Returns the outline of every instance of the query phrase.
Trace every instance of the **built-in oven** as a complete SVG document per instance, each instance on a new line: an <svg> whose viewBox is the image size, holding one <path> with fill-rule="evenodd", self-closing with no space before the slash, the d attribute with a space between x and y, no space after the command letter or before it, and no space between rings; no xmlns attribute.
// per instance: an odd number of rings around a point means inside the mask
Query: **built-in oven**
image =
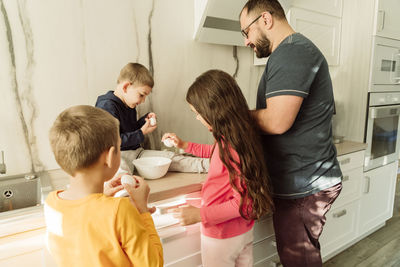
<svg viewBox="0 0 400 267"><path fill-rule="evenodd" d="M373 39L373 53L371 70L370 79L370 85L369 92L376 92L400 91L400 41L392 39L375 36Z"/></svg>
<svg viewBox="0 0 400 267"><path fill-rule="evenodd" d="M400 142L400 133L399 129L400 123L400 92L374 92L369 94L369 105L367 115L367 121L364 143L365 141L368 145L365 155L364 170L365 171L388 164L397 160L399 156Z"/></svg>

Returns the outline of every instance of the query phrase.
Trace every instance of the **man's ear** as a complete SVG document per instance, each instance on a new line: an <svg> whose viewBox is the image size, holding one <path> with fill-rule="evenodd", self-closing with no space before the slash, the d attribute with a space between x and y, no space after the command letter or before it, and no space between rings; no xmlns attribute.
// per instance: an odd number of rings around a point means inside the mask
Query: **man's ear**
<svg viewBox="0 0 400 267"><path fill-rule="evenodd" d="M273 18L271 13L269 12L263 12L262 14L262 18L264 25L266 25L269 30L273 25Z"/></svg>
<svg viewBox="0 0 400 267"><path fill-rule="evenodd" d="M115 156L117 156L116 151L114 146L110 147L107 151L104 152L106 153L105 158L105 165L107 165L107 167L111 168L114 161L113 161Z"/></svg>

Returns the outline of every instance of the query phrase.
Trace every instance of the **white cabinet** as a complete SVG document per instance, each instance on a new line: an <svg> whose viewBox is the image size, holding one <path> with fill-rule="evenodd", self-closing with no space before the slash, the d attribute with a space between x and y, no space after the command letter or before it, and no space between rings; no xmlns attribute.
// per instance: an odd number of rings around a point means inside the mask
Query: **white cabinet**
<svg viewBox="0 0 400 267"><path fill-rule="evenodd" d="M375 35L388 38L396 39L400 40L400 0L378 0L377 2L375 22Z"/></svg>
<svg viewBox="0 0 400 267"><path fill-rule="evenodd" d="M295 31L301 33L312 41L320 50L325 57L329 65L339 65L340 38L341 36L341 19L337 17L323 14L310 10L303 9L292 7L289 12L288 15L289 24L293 27Z"/></svg>
<svg viewBox="0 0 400 267"><path fill-rule="evenodd" d="M45 228L36 230L30 231L19 234L4 237L0 238L0 266L5 267L23 267L27 266L48 267L56 267L56 265L45 247Z"/></svg>
<svg viewBox="0 0 400 267"><path fill-rule="evenodd" d="M357 237L357 233L358 211L359 201L354 201L347 204L340 206L334 204L331 210L327 213L326 218L327 220L320 239L321 247L321 255L324 261L338 253L338 249L339 249L352 241Z"/></svg>
<svg viewBox="0 0 400 267"><path fill-rule="evenodd" d="M348 244L357 238L357 233L359 205L360 205L359 200L361 196L361 188L363 173L364 150L356 152L343 155L338 157L338 161L340 165L343 174L342 185L342 191L332 206L330 210L326 215L326 222L320 239L321 247L321 254L324 261L341 251L345 245Z"/></svg>
<svg viewBox="0 0 400 267"><path fill-rule="evenodd" d="M194 224L196 225L187 226L183 232L177 231L176 230L177 234L169 234L165 231L169 229L159 230L159 234L162 242L163 247L164 261L164 266L173 267L201 266L201 255L200 224ZM173 230L179 228L183 228L180 226L173 226L169 228Z"/></svg>
<svg viewBox="0 0 400 267"><path fill-rule="evenodd" d="M292 4L292 6L301 8L306 9L310 9L316 12L323 13L329 15L340 17L342 16L342 7L343 5L342 0L317 0L319 1L311 0L294 0Z"/></svg>
<svg viewBox="0 0 400 267"><path fill-rule="evenodd" d="M317 1L313 0L294 0L287 14L288 21L295 31L301 33L312 41L320 50L325 57L329 65L334 66L340 63L339 59L341 35L342 0L321 0ZM265 65L267 61L267 58L258 59L254 54L254 65Z"/></svg>
<svg viewBox="0 0 400 267"><path fill-rule="evenodd" d="M279 258L277 254L276 246L276 242L274 233L272 217L265 217L256 222L254 226L253 256L254 266L275 266L270 264L274 263L279 264Z"/></svg>
<svg viewBox="0 0 400 267"><path fill-rule="evenodd" d="M398 165L397 161L381 167L373 169L364 173L363 187L363 191L361 199L359 227L359 235L364 234L383 223L392 216L393 210L394 194Z"/></svg>

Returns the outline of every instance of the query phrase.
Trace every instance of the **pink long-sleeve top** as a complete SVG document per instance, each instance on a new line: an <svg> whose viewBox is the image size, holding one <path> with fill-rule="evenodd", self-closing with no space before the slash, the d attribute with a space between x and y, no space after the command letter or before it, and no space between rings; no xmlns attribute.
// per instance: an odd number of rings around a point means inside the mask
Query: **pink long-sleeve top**
<svg viewBox="0 0 400 267"><path fill-rule="evenodd" d="M212 145L198 144L189 142L185 152L204 158L211 158L208 174L201 191L201 206L200 210L202 222L201 227L202 234L209 237L220 239L230 238L245 233L251 229L254 224L254 220L245 220L239 213L240 195L237 191L232 188L229 181L229 171L224 165L219 156L219 148L217 144L212 154ZM236 151L231 148L232 157L239 162L239 157Z"/></svg>

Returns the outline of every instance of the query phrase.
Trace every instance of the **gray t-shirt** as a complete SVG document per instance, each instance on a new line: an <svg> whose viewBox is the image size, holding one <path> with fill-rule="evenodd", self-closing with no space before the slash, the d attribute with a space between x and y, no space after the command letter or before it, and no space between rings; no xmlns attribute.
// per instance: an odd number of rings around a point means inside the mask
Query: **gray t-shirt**
<svg viewBox="0 0 400 267"><path fill-rule="evenodd" d="M332 126L331 122L334 104L332 85L328 65L324 57L317 47L309 40L299 33L295 33L283 40L270 56L258 87L257 100L257 109L266 108L266 98L282 95L294 95L304 98L301 107L292 127L282 135L262 135L266 163L272 182L275 197L284 198L299 198L307 196L328 188L340 183L342 174L336 156L336 149L332 141Z"/></svg>

